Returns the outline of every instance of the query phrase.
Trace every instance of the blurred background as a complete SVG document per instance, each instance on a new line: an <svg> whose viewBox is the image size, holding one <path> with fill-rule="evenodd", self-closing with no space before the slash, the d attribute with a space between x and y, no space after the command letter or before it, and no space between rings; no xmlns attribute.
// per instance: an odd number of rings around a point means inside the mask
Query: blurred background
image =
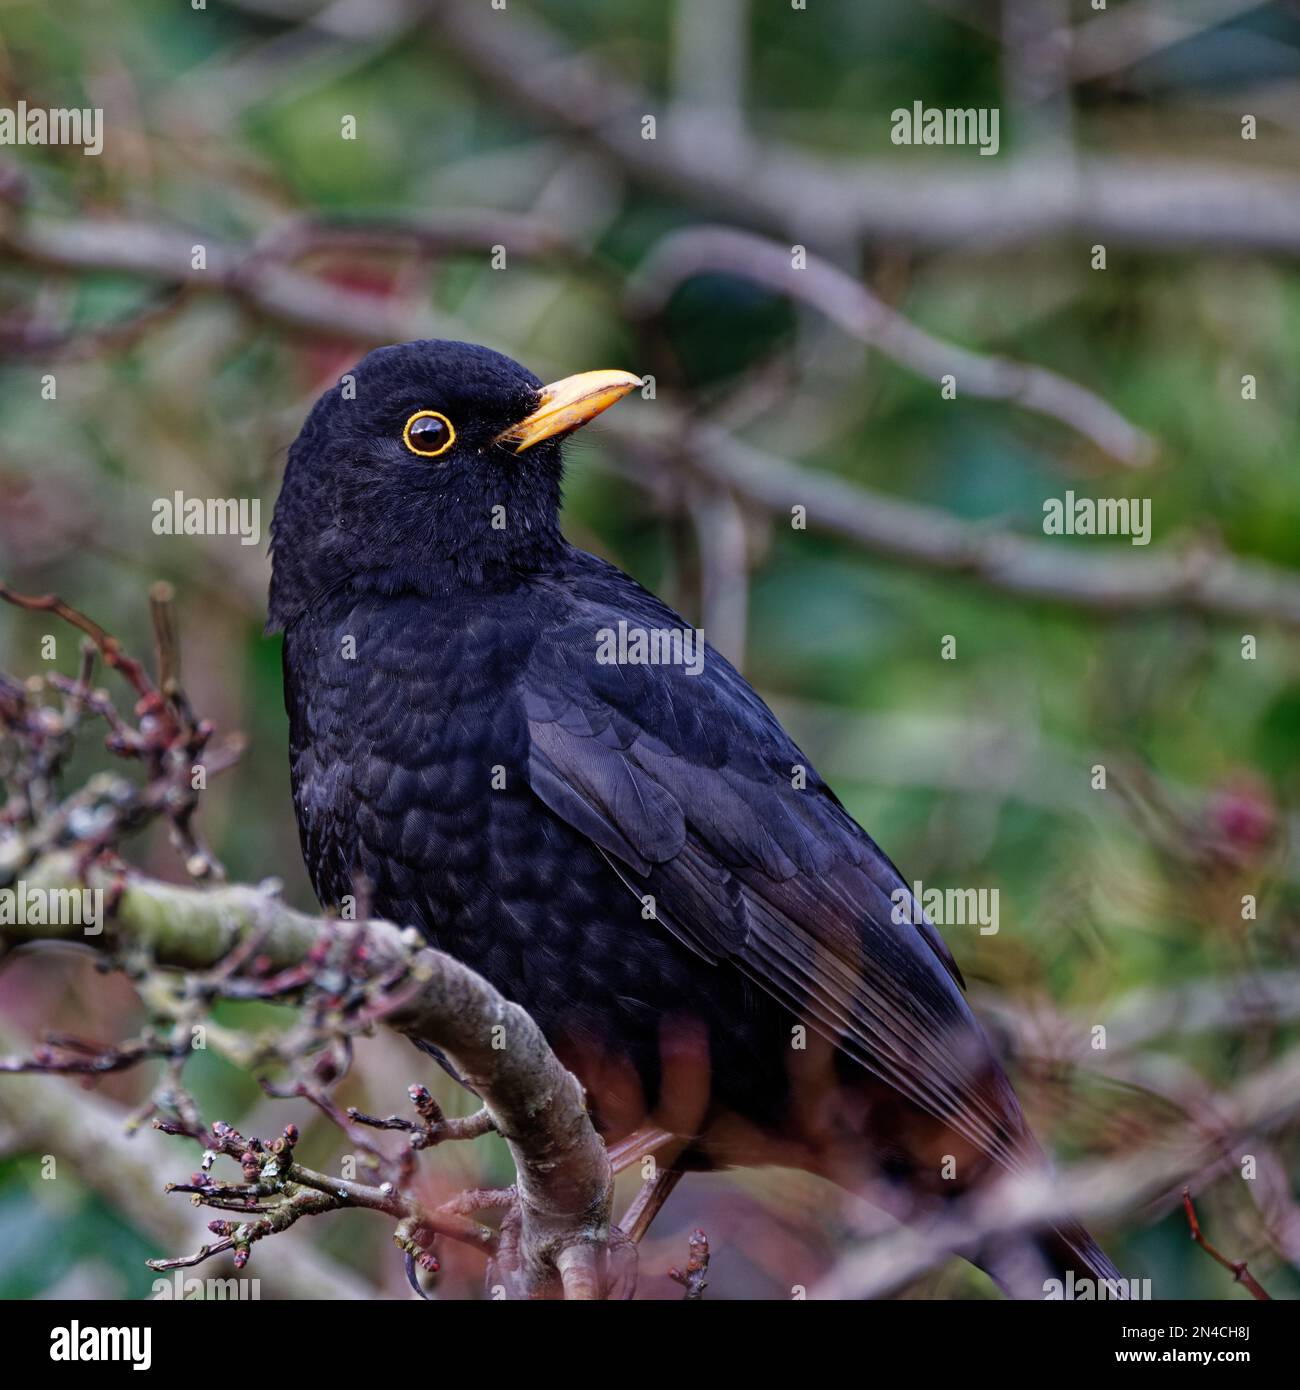
<svg viewBox="0 0 1300 1390"><path fill-rule="evenodd" d="M312 908L290 805L278 638L264 638L267 527L286 450L313 398L372 345L420 336L465 337L510 353L547 379L600 366L634 369L653 383L570 445L566 532L665 596L746 672L849 807L905 872L928 887L999 890L999 932L944 928L1041 1138L1063 1163L1153 1161L1092 1226L1126 1275L1152 1278L1155 1297L1247 1298L1190 1240L1178 1193L1190 1181L1208 1238L1282 1298L1300 1294L1299 860L1293 835L1300 782L1300 4L1220 0L987 0L808 0L521 0L473 2L0 0L0 106L101 108L104 149L0 146L0 576L24 592L55 590L142 653L149 651L148 587L165 578L176 588L185 685L198 711L251 746L205 793L201 824L235 881L281 876L291 903ZM153 1079L148 1067L85 1087L53 1077L0 1082L0 1296L147 1297L154 1277L141 1261L200 1245L205 1215L159 1189L193 1170L192 1144L116 1133ZM812 1178L763 1172L687 1178L642 1246L641 1297L680 1297L665 1275L699 1224L714 1248L710 1297L789 1297L792 1286L842 1292L843 1259L885 1226ZM358 1211L308 1223L253 1252L262 1294L408 1296L387 1220ZM74 956L47 951L10 961L0 978L0 1051L25 1050L45 1027L123 1038L141 1018L131 987ZM206 1114L264 1134L298 1122L308 1163L336 1166L342 1137L303 1102L266 1099L252 1079L208 1051L186 1073ZM461 1113L466 1099L403 1040L382 1034L364 1046L341 1100L387 1115L421 1079ZM1043 534L1043 502L1067 494L1149 500L1152 540ZM892 112L915 104L999 110L999 149L894 145ZM175 494L260 500L261 537L156 535L153 502ZM77 668L72 634L45 660L48 619L0 609L0 668L16 677ZM424 1157L429 1195L510 1180L505 1148L491 1138ZM950 1260L908 1288L911 1298L996 1297L978 1272ZM179 881L184 869L157 826L132 845L132 864ZM481 1297L478 1258L444 1246L443 1294ZM232 1026L281 1026L277 1009L225 1007ZM105 760L89 738L74 767L83 778ZM317 1252L289 1271L280 1244Z"/></svg>

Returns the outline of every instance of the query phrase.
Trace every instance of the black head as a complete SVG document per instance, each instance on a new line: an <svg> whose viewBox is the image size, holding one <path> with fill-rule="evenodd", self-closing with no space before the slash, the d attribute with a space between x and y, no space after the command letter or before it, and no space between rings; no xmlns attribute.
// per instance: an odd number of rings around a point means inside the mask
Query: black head
<svg viewBox="0 0 1300 1390"><path fill-rule="evenodd" d="M560 439L641 383L624 372L590 372L547 386L515 361L481 346L453 341L426 340L374 350L317 401L292 447L272 525L271 630L288 624L326 590L343 583L388 592L440 592L451 586L511 585L522 575L546 568L563 546L558 524L561 476Z"/></svg>

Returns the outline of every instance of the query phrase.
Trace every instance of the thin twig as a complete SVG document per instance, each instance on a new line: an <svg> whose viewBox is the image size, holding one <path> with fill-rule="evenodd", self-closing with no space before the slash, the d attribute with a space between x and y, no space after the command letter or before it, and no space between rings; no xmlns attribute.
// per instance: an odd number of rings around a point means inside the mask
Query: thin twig
<svg viewBox="0 0 1300 1390"><path fill-rule="evenodd" d="M1233 1273L1234 1281L1241 1283L1256 1300L1271 1301L1271 1297L1251 1274L1245 1261L1232 1261L1210 1244L1203 1234L1194 1206L1189 1187L1184 1186L1182 1193L1182 1202L1189 1224L1191 1237L1212 1259Z"/></svg>

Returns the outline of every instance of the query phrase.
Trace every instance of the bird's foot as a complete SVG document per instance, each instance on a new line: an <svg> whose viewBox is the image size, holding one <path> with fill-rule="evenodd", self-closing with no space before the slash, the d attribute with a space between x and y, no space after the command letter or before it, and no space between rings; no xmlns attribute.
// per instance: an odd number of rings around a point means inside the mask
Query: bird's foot
<svg viewBox="0 0 1300 1390"><path fill-rule="evenodd" d="M553 1254L540 1258L536 1247L530 1255L526 1253L521 1212L517 1204L505 1212L496 1250L487 1267L486 1283L489 1297L500 1300L564 1298L573 1301L628 1301L634 1296L637 1283L637 1252L635 1243L618 1227L608 1227L596 1232L584 1228L552 1233L546 1245Z"/></svg>

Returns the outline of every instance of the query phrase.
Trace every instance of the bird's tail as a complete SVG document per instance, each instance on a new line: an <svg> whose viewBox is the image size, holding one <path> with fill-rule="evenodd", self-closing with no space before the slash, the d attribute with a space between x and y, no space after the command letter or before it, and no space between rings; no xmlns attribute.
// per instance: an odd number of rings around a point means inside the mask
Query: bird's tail
<svg viewBox="0 0 1300 1390"><path fill-rule="evenodd" d="M1130 1297L1129 1284L1087 1231L1077 1222L1066 1221L1046 1232L1028 1236L988 1238L971 1257L972 1261L987 1272L1009 1297L1024 1300L1123 1300Z"/></svg>

